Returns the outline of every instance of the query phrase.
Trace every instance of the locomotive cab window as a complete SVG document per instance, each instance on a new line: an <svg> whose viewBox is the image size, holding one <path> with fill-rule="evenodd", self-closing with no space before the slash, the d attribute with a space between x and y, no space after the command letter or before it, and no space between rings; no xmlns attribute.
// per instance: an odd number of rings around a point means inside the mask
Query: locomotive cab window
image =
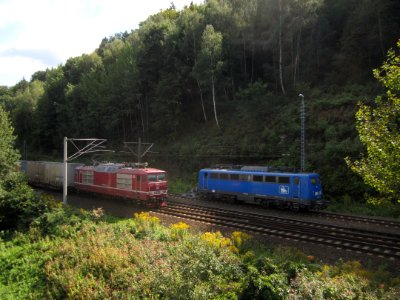
<svg viewBox="0 0 400 300"><path fill-rule="evenodd" d="M158 181L165 181L166 179L166 174L158 174Z"/></svg>
<svg viewBox="0 0 400 300"><path fill-rule="evenodd" d="M239 180L239 174L230 174L230 179L233 180Z"/></svg>
<svg viewBox="0 0 400 300"><path fill-rule="evenodd" d="M263 176L261 175L253 175L253 181L256 182L263 182Z"/></svg>
<svg viewBox="0 0 400 300"><path fill-rule="evenodd" d="M315 178L311 178L310 182L311 182L312 185L316 185L317 183L317 179Z"/></svg>
<svg viewBox="0 0 400 300"><path fill-rule="evenodd" d="M240 174L239 176L239 180L244 181L251 181L251 175L245 174Z"/></svg>
<svg viewBox="0 0 400 300"><path fill-rule="evenodd" d="M149 174L148 177L149 182L156 182L157 180L157 175L151 174Z"/></svg>
<svg viewBox="0 0 400 300"><path fill-rule="evenodd" d="M220 177L218 175L220 174L217 173L211 173L211 179L217 179Z"/></svg>
<svg viewBox="0 0 400 300"><path fill-rule="evenodd" d="M220 179L224 180L228 180L230 178L228 176L230 175L226 173L221 173L220 175Z"/></svg>
<svg viewBox="0 0 400 300"><path fill-rule="evenodd" d="M265 176L265 182L271 183L275 183L276 181L276 177L274 176Z"/></svg>
<svg viewBox="0 0 400 300"><path fill-rule="evenodd" d="M290 177L282 176L280 177L278 177L278 183L281 183L286 184L290 183Z"/></svg>

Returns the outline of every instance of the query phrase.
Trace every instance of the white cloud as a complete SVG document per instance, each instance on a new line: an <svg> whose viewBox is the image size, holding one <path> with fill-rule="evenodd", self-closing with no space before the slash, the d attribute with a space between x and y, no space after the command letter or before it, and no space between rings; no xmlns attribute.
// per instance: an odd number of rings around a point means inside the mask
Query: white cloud
<svg viewBox="0 0 400 300"><path fill-rule="evenodd" d="M6 57L0 57L0 85L7 85L8 82L10 86L15 84L24 78L27 80L30 80L31 75L37 71L41 70L45 70L48 66L44 64L39 60L27 57L10 57L4 56Z"/></svg>
<svg viewBox="0 0 400 300"><path fill-rule="evenodd" d="M179 10L192 2L201 4L204 0L150 0L144 1L122 0L39 0L34 1L28 0L0 0L0 85L14 85L24 77L28 80L35 71L43 70L65 62L69 58L92 52L97 48L103 38L111 36L116 33L128 31L138 28L138 24L149 16L169 7L172 1ZM38 53L50 55L52 59L58 57L58 62L49 63L49 59L38 59ZM29 53L36 53L36 56L29 56ZM12 51L15 55L11 56Z"/></svg>

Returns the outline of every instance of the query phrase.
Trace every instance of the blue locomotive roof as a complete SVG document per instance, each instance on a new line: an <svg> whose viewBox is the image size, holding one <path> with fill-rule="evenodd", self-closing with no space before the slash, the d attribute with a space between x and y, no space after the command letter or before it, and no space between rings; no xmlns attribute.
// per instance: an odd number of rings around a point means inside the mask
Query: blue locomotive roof
<svg viewBox="0 0 400 300"><path fill-rule="evenodd" d="M319 174L315 173L303 173L283 172L273 171L249 170L242 170L226 169L222 169L204 168L206 169L201 169L200 172L222 173L235 174L255 174L264 175L266 174L274 176L319 176Z"/></svg>

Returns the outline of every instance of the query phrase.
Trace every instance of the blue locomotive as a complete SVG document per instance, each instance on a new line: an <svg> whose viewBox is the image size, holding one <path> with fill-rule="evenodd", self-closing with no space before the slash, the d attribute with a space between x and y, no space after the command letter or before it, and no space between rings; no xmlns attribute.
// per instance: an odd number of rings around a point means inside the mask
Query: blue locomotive
<svg viewBox="0 0 400 300"><path fill-rule="evenodd" d="M198 186L198 192L202 198L211 199L225 199L237 201L252 202L259 203L264 206L270 206L275 205L281 207L286 207L295 209L304 208L323 208L325 204L319 175L315 173L306 173L284 172L275 171L269 167L257 167L246 166L237 168L215 168L203 169L199 171Z"/></svg>

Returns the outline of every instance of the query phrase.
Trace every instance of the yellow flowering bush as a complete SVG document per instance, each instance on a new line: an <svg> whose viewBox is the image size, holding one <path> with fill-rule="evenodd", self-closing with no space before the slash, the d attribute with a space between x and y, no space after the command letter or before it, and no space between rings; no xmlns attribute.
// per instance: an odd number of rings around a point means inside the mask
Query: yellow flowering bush
<svg viewBox="0 0 400 300"><path fill-rule="evenodd" d="M238 253L243 250L243 247L245 244L251 237L250 235L243 232L237 231L235 231L231 234L231 238L230 238L232 242L231 249L234 252Z"/></svg>
<svg viewBox="0 0 400 300"><path fill-rule="evenodd" d="M135 220L136 223L139 231L145 231L154 229L160 222L160 219L156 217L152 216L147 212L142 212L140 213L136 213L134 214Z"/></svg>
<svg viewBox="0 0 400 300"><path fill-rule="evenodd" d="M214 233L211 232L207 232L201 235L201 239L207 242L208 244L217 249L220 248L226 248L230 246L231 246L231 241L229 238L225 238L221 233L222 232L218 231Z"/></svg>
<svg viewBox="0 0 400 300"><path fill-rule="evenodd" d="M337 265L332 266L328 265L323 265L323 266L320 272L318 272L320 276L327 277L327 278L336 277L344 275L354 275L360 277L367 278L369 279L373 277L378 274L372 274L372 272L368 271L362 267L361 263L358 261L346 261L348 262L340 263Z"/></svg>
<svg viewBox="0 0 400 300"><path fill-rule="evenodd" d="M220 231L218 231L214 233L210 232L207 232L201 235L201 239L205 241L213 247L217 249L228 248L231 252L239 254L243 249L243 247L247 241L252 237L244 232L236 231L232 233L230 238L227 238L222 235Z"/></svg>
<svg viewBox="0 0 400 300"><path fill-rule="evenodd" d="M187 234L188 230L190 227L189 225L183 222L180 222L173 224L170 226L171 230L171 237L175 240L181 240Z"/></svg>

